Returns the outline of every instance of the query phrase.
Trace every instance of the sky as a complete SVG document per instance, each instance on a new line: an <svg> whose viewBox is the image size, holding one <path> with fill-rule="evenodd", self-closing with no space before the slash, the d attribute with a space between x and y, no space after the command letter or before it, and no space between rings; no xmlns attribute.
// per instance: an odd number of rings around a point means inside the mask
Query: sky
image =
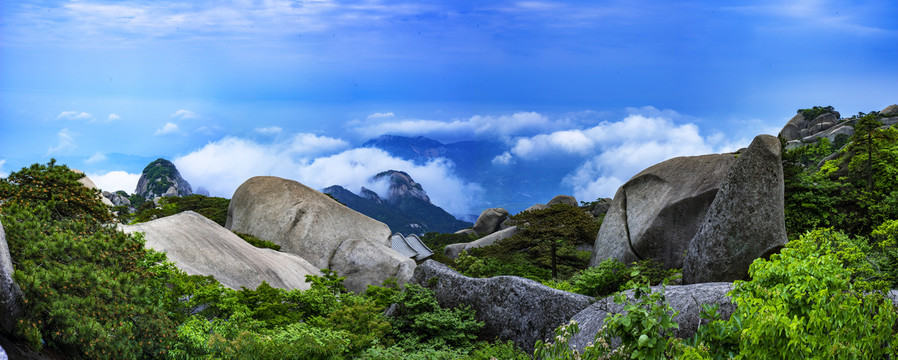
<svg viewBox="0 0 898 360"><path fill-rule="evenodd" d="M335 184L358 190L372 175L387 169L404 170L423 186L435 203L455 214L478 213L484 184L457 177L453 163L441 159L428 164L416 164L359 145L382 134L430 137L439 141L486 140L503 143L507 150L492 160L493 166L567 166L558 179L559 186L583 201L612 196L616 188L641 169L670 157L728 151L746 146L756 134L776 134L798 108L831 104L845 116L883 108L898 101L898 4L894 1L294 1L279 0L239 1L5 1L0 6L0 177L33 163L60 162L85 171L102 189L133 191L142 167L159 156L173 161L190 184L227 198L251 175L273 175L291 178L318 189Z"/></svg>

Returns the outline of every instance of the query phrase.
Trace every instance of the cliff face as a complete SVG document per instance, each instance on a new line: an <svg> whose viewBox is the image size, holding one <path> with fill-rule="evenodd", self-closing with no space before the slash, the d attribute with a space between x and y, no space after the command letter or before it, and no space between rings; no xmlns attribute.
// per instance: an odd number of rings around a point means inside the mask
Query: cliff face
<svg viewBox="0 0 898 360"><path fill-rule="evenodd" d="M151 199L163 196L185 196L193 194L190 184L185 180L181 176L174 164L167 160L160 158L146 165L139 179L135 193L147 199Z"/></svg>

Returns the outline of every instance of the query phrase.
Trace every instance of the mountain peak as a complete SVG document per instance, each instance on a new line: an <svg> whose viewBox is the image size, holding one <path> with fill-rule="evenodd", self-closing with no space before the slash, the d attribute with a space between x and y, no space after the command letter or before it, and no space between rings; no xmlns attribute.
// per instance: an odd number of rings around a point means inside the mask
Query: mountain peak
<svg viewBox="0 0 898 360"><path fill-rule="evenodd" d="M193 194L190 184L185 180L181 176L174 164L164 158L159 158L145 167L139 179L135 193L147 199L151 199L163 196L185 196Z"/></svg>
<svg viewBox="0 0 898 360"><path fill-rule="evenodd" d="M387 170L374 176L374 181L389 177L389 193L386 201L393 203L398 203L408 198L414 198L419 199L429 204L431 203L429 198L421 185L413 180L410 175L402 171L392 170Z"/></svg>

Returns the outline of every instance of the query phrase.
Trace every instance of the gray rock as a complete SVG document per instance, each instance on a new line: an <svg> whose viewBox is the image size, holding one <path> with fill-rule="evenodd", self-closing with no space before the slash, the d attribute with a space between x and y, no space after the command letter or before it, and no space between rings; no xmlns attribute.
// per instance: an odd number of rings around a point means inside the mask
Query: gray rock
<svg viewBox="0 0 898 360"><path fill-rule="evenodd" d="M784 127L779 134L779 137L784 138L786 141L797 140L802 138L800 130L807 128L807 121L804 117L802 113L798 113L791 119L787 123Z"/></svg>
<svg viewBox="0 0 898 360"><path fill-rule="evenodd" d="M442 307L455 307L469 304L475 311L477 319L486 323L481 334L484 338L491 339L511 340L526 351L532 352L534 343L552 336L554 330L592 302L591 297L550 288L532 280L511 276L502 276L490 278L470 278L462 275L443 264L428 259L417 268L411 281L433 290L436 298Z"/></svg>
<svg viewBox="0 0 898 360"><path fill-rule="evenodd" d="M4 229L2 223L0 223L0 332L12 334L16 323L23 313L22 305L23 303L23 294L20 288L13 279L14 269Z"/></svg>
<svg viewBox="0 0 898 360"><path fill-rule="evenodd" d="M467 228L469 229L463 229L455 232L455 234L464 234L470 236L477 236L477 234L473 229Z"/></svg>
<svg viewBox="0 0 898 360"><path fill-rule="evenodd" d="M708 321L700 318L702 304L720 304L719 312L722 319L728 319L735 310L735 306L726 294L732 289L732 283L702 283L704 284L666 286L665 296L672 309L679 312L673 319L679 324L679 329L673 330L674 336L685 339L693 336L697 331L699 324L705 325ZM596 335L603 325L607 316L622 313L625 305L613 303L613 295L599 300L570 318L577 322L580 330L578 334L573 336L570 341L570 347L581 350L589 343L594 341ZM626 292L629 300L633 302L633 290ZM653 292L660 291L661 287L652 287Z"/></svg>
<svg viewBox="0 0 898 360"><path fill-rule="evenodd" d="M123 225L122 230L127 233L145 232L146 246L167 253L168 259L174 262L177 267L192 275L211 275L224 285L236 289L243 287L254 289L264 280L273 287L288 289L308 289L311 285L305 282L305 275L320 275L319 269L300 257L292 254L254 247L227 229L195 212L188 211L136 225Z"/></svg>
<svg viewBox="0 0 898 360"><path fill-rule="evenodd" d="M78 180L82 185L90 189L99 189L95 184L90 178L85 175L85 176ZM101 195L100 194L99 198L104 205L110 206L114 206L112 202L108 199ZM80 174L84 174L82 171L75 169L70 170L74 172Z"/></svg>
<svg viewBox="0 0 898 360"><path fill-rule="evenodd" d="M720 281L732 281L745 278L750 264L757 258L766 256L780 249L787 241L784 219L784 190L780 143L777 138L769 135L759 135L728 172L700 228L690 242L683 265L683 283L698 283Z"/></svg>
<svg viewBox="0 0 898 360"><path fill-rule="evenodd" d="M576 199L575 197L567 195L557 195L547 203L547 206L550 206L559 203L567 204L575 207L579 206L579 204Z"/></svg>
<svg viewBox="0 0 898 360"><path fill-rule="evenodd" d="M625 263L650 258L656 259L671 268L682 268L683 252L699 228L728 170L736 160L734 154L714 154L699 156L674 158L647 168L632 178L619 188L597 236L590 266L596 266L606 259L615 258Z"/></svg>
<svg viewBox="0 0 898 360"><path fill-rule="evenodd" d="M103 191L102 194L105 198L111 201L114 206L126 206L130 207L131 203L129 199L121 194L109 192L107 191Z"/></svg>
<svg viewBox="0 0 898 360"><path fill-rule="evenodd" d="M591 209L590 214L594 216L594 217L598 217L602 215L607 213L610 208L612 203L612 199L608 198L603 198L598 200L594 207Z"/></svg>
<svg viewBox="0 0 898 360"><path fill-rule="evenodd" d="M444 250L444 254L448 257L453 258L457 258L462 251L469 251L470 249L487 246L491 245L500 240L502 240L512 236L518 232L517 226L512 226L507 229L501 230L489 235L474 241L466 243L459 243L447 245Z"/></svg>
<svg viewBox="0 0 898 360"><path fill-rule="evenodd" d="M274 177L253 177L243 183L234 193L229 206L226 227L232 230L253 235L280 245L283 251L298 255L318 268L328 268L341 274L350 274L347 279L347 288L356 292L366 291L364 284L380 285L386 278L395 277L399 283L407 282L415 262L390 248L389 238L392 233L386 225L344 206L327 196L295 181ZM349 255L346 249L355 249L366 253L352 254L352 258L338 259ZM370 245L359 245L357 241L367 241ZM388 262L395 262L387 267Z"/></svg>
<svg viewBox="0 0 898 360"><path fill-rule="evenodd" d="M834 112L830 112L821 115L811 121L808 125L809 134L814 134L827 129L837 123L839 119L838 114Z"/></svg>
<svg viewBox="0 0 898 360"><path fill-rule="evenodd" d="M894 104L888 106L879 112L880 114L885 116L892 115L898 115L898 105Z"/></svg>
<svg viewBox="0 0 898 360"><path fill-rule="evenodd" d="M812 143L816 142L819 138L827 138L830 142L834 142L839 135L845 135L851 137L854 133L854 128L848 123L841 123L828 129L806 137L801 139L800 143L794 148L807 143ZM786 149L790 149L793 147L787 146ZM793 142L789 142L790 146Z"/></svg>
<svg viewBox="0 0 898 360"><path fill-rule="evenodd" d="M499 230L499 225L508 217L508 211L502 208L491 208L483 211L473 226L473 230L481 236L488 235Z"/></svg>
<svg viewBox="0 0 898 360"><path fill-rule="evenodd" d="M544 204L534 204L523 211L527 211L540 210L548 208L548 205Z"/></svg>

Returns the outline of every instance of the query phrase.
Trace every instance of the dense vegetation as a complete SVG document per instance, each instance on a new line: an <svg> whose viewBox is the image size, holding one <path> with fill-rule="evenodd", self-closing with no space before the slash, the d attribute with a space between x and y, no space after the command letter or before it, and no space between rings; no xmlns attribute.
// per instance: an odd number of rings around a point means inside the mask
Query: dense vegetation
<svg viewBox="0 0 898 360"><path fill-rule="evenodd" d="M15 279L25 293L24 316L17 325L15 336L31 348L57 358L124 359L547 359L634 359L898 358L898 310L885 295L890 288L898 288L898 129L880 127L878 116L867 114L855 121L855 136L836 145L825 139L784 153L786 224L790 241L780 253L755 261L749 269L750 281L736 281L730 295L738 307L729 319L720 319L716 307L706 306L702 315L707 321L692 339L677 339L670 334L678 325L663 292L651 292L649 285L677 283L679 273L648 260L628 265L611 259L588 269L589 252L584 250L594 239L600 223L581 208L564 205L518 214L510 218L522 229L517 235L452 259L435 256L468 276L520 275L561 289L599 297L614 295L627 311L609 318L590 346L578 353L567 347L579 324L569 323L556 330L556 338L535 344L535 355L526 354L510 343L476 337L482 325L471 308L441 308L428 288L411 284L401 287L391 280L360 294L347 292L339 275L325 268L320 276L309 276L310 289L286 291L264 283L255 289L229 290L211 277L189 276L167 261L165 255L145 248L140 235L127 235L115 230L111 210L99 202L99 192L80 186L79 175L52 161L27 167L0 180L0 219L5 228L15 268ZM225 198L190 197L164 199L153 217L188 210L212 209L210 217L228 207ZM448 244L473 240L465 235L430 233L423 240L439 253ZM618 291L632 289L630 300Z"/></svg>

